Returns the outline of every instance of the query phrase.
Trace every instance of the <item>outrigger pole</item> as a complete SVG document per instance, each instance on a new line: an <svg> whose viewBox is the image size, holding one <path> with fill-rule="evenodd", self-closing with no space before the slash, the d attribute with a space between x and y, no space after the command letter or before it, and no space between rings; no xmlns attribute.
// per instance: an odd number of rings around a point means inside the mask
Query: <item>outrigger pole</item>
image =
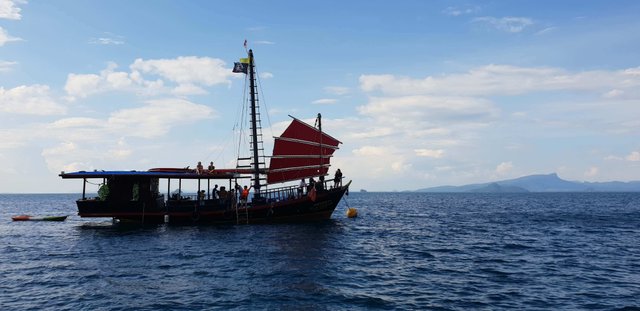
<svg viewBox="0 0 640 311"><path fill-rule="evenodd" d="M260 197L260 174L259 169L258 146L257 121L256 118L256 101L254 63L254 59L252 49L249 49L248 53L249 55L249 69L250 91L251 113L252 137L253 161L253 165L254 173L253 171L254 186L253 184L254 192L254 197Z"/></svg>

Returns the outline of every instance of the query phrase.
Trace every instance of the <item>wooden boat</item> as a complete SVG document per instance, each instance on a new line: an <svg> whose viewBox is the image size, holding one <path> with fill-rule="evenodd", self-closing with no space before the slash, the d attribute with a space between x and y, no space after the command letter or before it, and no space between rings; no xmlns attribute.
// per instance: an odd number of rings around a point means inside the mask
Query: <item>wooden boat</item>
<svg viewBox="0 0 640 311"><path fill-rule="evenodd" d="M52 216L36 217L28 215L19 215L17 216L13 216L12 219L14 221L65 221L68 216Z"/></svg>
<svg viewBox="0 0 640 311"><path fill-rule="evenodd" d="M351 183L342 184L342 177L324 181L323 177L328 175L331 158L341 142L322 131L321 114L317 115L316 125L312 126L294 117L283 134L275 138L274 149L267 169L265 156L259 154L262 150L261 132L258 108L253 52L249 49L247 58L236 64L233 71L245 73L249 80L251 135L250 146L251 156L238 160L249 161L248 165L238 165L234 168L226 169L153 168L146 171L83 171L59 174L64 179L84 179L82 197L77 201L78 215L82 217L109 217L124 221L184 223L260 223L309 221L329 219ZM251 178L253 195L242 201L236 194L244 190L236 187L238 179ZM90 198L86 197L86 185L91 178L101 185L98 197ZM182 180L197 180L197 195L183 195ZM288 182L312 179L320 179L310 188L284 184ZM228 184L228 192L212 193L211 181L224 185ZM160 181L167 184L166 195L160 192ZM179 185L176 191L171 192L172 183Z"/></svg>

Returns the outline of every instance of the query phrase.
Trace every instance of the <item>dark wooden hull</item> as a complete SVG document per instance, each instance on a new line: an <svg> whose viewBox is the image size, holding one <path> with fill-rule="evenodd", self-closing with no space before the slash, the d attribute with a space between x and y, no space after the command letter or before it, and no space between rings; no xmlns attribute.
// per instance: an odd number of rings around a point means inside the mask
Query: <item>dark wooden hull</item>
<svg viewBox="0 0 640 311"><path fill-rule="evenodd" d="M348 185L341 187L323 191L317 193L315 200L306 195L298 198L293 198L275 202L251 203L244 205L238 202L237 207L231 202L222 202L218 200L207 200L200 202L192 200L180 201L170 201L157 200L145 203L135 202L121 202L116 205L106 201L90 200L81 200L77 201L80 217L109 217L125 222L162 223L166 222L174 224L247 224L315 221L329 219L343 196L348 189Z"/></svg>

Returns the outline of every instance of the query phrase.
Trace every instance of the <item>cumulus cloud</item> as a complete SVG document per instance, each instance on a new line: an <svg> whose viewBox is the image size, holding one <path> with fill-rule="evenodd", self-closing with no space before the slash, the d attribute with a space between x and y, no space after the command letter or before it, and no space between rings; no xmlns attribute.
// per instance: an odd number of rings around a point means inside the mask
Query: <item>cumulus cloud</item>
<svg viewBox="0 0 640 311"><path fill-rule="evenodd" d="M533 25L534 23L532 19L524 17L505 17L499 18L487 16L483 17L478 17L473 19L472 22L485 24L501 31L512 33L517 33L522 31L526 28Z"/></svg>
<svg viewBox="0 0 640 311"><path fill-rule="evenodd" d="M0 27L0 46L3 46L5 43L10 42L18 41L22 41L22 39L17 37L13 37L8 34L8 33L4 28Z"/></svg>
<svg viewBox="0 0 640 311"><path fill-rule="evenodd" d="M150 60L136 59L130 67L133 72L137 71L148 74L157 75L164 79L175 82L179 84L200 84L210 86L217 84L226 84L230 83L230 77L234 76L229 69L225 67L225 62L219 59L207 57L183 56L174 59L152 59Z"/></svg>
<svg viewBox="0 0 640 311"><path fill-rule="evenodd" d="M5 19L16 20L20 20L22 16L21 15L21 8L18 7L18 4L26 3L26 1L16 0L0 0L0 18Z"/></svg>
<svg viewBox="0 0 640 311"><path fill-rule="evenodd" d="M510 160L509 162L503 162L498 165L495 170L496 174L500 175L504 175L510 172L513 168L513 164Z"/></svg>
<svg viewBox="0 0 640 311"><path fill-rule="evenodd" d="M66 113L66 107L59 104L54 100L50 94L49 86L43 85L23 85L14 88L5 90L3 87L0 87L0 111L7 113L37 115L58 115Z"/></svg>
<svg viewBox="0 0 640 311"><path fill-rule="evenodd" d="M599 173L599 168L594 166L595 167L591 167L586 171L584 172L584 176L588 178L590 177L594 177L598 175Z"/></svg>
<svg viewBox="0 0 640 311"><path fill-rule="evenodd" d="M171 127L180 124L214 117L215 113L213 109L203 105L193 103L183 99L160 99L147 101L145 106L137 108L123 109L112 113L107 122L111 130L117 130L130 136L149 138L161 136L168 132Z"/></svg>
<svg viewBox="0 0 640 311"><path fill-rule="evenodd" d="M230 79L233 75L230 69L224 67L225 63L221 60L207 57L179 57L175 59L155 59L149 60L137 59L129 67L131 72L117 71L118 65L110 62L107 67L98 74L82 74L70 73L67 78L65 89L71 100L83 98L99 93L110 91L119 91L134 92L138 94L150 96L162 94L185 95L195 95L208 93L203 87L230 83Z"/></svg>

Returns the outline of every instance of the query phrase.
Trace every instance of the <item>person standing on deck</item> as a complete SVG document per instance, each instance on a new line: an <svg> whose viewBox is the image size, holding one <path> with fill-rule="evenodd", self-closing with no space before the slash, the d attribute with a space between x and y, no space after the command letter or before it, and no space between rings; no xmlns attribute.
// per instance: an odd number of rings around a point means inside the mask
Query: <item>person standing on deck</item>
<svg viewBox="0 0 640 311"><path fill-rule="evenodd" d="M335 173L334 178L334 187L338 188L336 187L342 186L342 173L339 167Z"/></svg>
<svg viewBox="0 0 640 311"><path fill-rule="evenodd" d="M248 187L245 184L244 189L241 190L240 198L241 202L242 203L246 205L250 189L254 186Z"/></svg>
<svg viewBox="0 0 640 311"><path fill-rule="evenodd" d="M303 195L304 190L307 186L306 181L305 183L304 179L301 179L298 189L298 197L302 197Z"/></svg>
<svg viewBox="0 0 640 311"><path fill-rule="evenodd" d="M205 200L206 195L204 190L200 190L198 194L198 198L199 206L204 206Z"/></svg>
<svg viewBox="0 0 640 311"><path fill-rule="evenodd" d="M218 189L218 185L216 184L212 190L212 193L213 199L218 199L219 197Z"/></svg>

